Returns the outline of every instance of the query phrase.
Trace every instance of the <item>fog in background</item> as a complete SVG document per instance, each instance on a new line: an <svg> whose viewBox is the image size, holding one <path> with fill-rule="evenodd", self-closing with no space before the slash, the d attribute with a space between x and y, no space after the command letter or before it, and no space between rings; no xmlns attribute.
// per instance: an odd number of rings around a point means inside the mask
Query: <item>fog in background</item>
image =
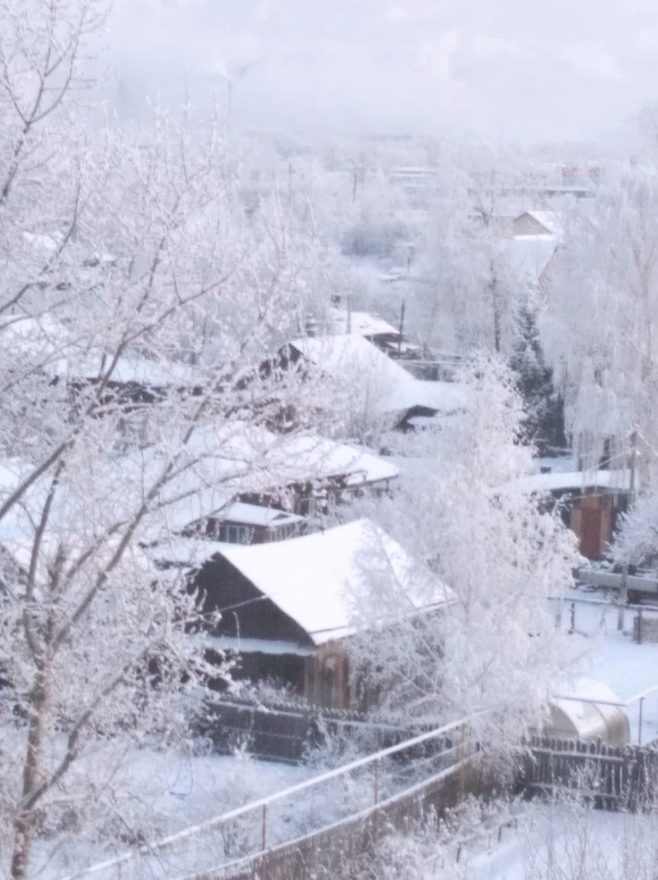
<svg viewBox="0 0 658 880"><path fill-rule="evenodd" d="M152 0L116 0L109 22L109 98L123 119L137 119L146 111L147 99L157 94L162 102L176 106L182 99L185 86L200 112L215 99L237 127L283 130L311 139L356 134L436 133L454 127L488 136L525 140L590 138L617 127L643 104L658 97L658 2L654 0L456 0Z"/></svg>

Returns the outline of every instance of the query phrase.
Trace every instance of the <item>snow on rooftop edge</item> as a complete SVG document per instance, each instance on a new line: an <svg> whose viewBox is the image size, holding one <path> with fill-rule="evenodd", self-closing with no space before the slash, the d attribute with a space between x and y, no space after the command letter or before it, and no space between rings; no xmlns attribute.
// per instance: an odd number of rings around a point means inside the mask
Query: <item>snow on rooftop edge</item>
<svg viewBox="0 0 658 880"><path fill-rule="evenodd" d="M361 336L352 334L337 334L333 335L303 337L291 340L289 344L331 378L337 385L353 392L354 380L358 379L357 387L368 387L370 404L377 412L388 413L403 412L416 407L422 407L439 412L451 412L467 408L469 400L467 389L454 383L420 380L414 377L397 362L381 351L373 344Z"/></svg>
<svg viewBox="0 0 658 880"><path fill-rule="evenodd" d="M629 481L628 471L597 470L596 471L555 472L535 474L518 479L508 485L530 492L543 492L575 490L582 490L590 488L608 488L623 491L628 491Z"/></svg>
<svg viewBox="0 0 658 880"><path fill-rule="evenodd" d="M373 588L370 572L379 571L381 578L380 610L395 601L396 613L411 613L426 608L437 608L451 603L455 597L450 588L437 581L421 584L416 579L412 562L400 545L370 520L361 520L288 540L256 545L237 545L191 539L178 540L158 548L160 559L197 567L219 554L225 558L275 604L306 631L316 646L359 630L360 605Z"/></svg>

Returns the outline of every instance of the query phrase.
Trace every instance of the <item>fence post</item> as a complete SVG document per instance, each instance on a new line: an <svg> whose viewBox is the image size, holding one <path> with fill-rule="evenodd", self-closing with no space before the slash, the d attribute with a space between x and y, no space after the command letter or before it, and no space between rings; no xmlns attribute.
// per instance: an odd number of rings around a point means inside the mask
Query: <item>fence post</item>
<svg viewBox="0 0 658 880"><path fill-rule="evenodd" d="M637 643L642 645L642 631L643 621L642 610L641 606L638 610L637 623Z"/></svg>
<svg viewBox="0 0 658 880"><path fill-rule="evenodd" d="M374 763L373 795L373 801L374 805L377 805L379 800L379 758Z"/></svg>
<svg viewBox="0 0 658 880"><path fill-rule="evenodd" d="M643 707L644 697L640 697L639 704L638 730L638 745L642 746L642 735L643 713Z"/></svg>
<svg viewBox="0 0 658 880"><path fill-rule="evenodd" d="M576 603L571 601L570 612L570 623L569 634L574 634L575 630L576 612Z"/></svg>

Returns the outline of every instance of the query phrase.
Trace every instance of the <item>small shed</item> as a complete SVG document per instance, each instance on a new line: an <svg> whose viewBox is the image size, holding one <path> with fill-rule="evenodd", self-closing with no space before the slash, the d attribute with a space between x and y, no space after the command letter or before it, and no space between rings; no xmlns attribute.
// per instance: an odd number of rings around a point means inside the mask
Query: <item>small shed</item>
<svg viewBox="0 0 658 880"><path fill-rule="evenodd" d="M612 689L603 683L584 679L578 682L571 695L554 698L550 701L550 715L543 732L547 737L587 741L600 739L610 745L617 746L627 745L630 740L630 727L627 714L621 705L613 705L622 703Z"/></svg>

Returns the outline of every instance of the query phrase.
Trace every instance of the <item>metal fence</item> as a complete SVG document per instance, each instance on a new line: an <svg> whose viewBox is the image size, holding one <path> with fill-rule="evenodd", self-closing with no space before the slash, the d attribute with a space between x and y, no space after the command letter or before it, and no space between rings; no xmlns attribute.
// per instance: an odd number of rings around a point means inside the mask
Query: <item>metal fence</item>
<svg viewBox="0 0 658 880"><path fill-rule="evenodd" d="M469 771L474 750L467 721L461 720L420 735L213 818L64 878L70 880L142 880L145 876L157 880L222 880L228 878L282 880L306 880L312 873L316 878L341 876L339 866L365 851L377 836L390 827L403 828L432 806L439 811L456 803L464 791L477 785Z"/></svg>

